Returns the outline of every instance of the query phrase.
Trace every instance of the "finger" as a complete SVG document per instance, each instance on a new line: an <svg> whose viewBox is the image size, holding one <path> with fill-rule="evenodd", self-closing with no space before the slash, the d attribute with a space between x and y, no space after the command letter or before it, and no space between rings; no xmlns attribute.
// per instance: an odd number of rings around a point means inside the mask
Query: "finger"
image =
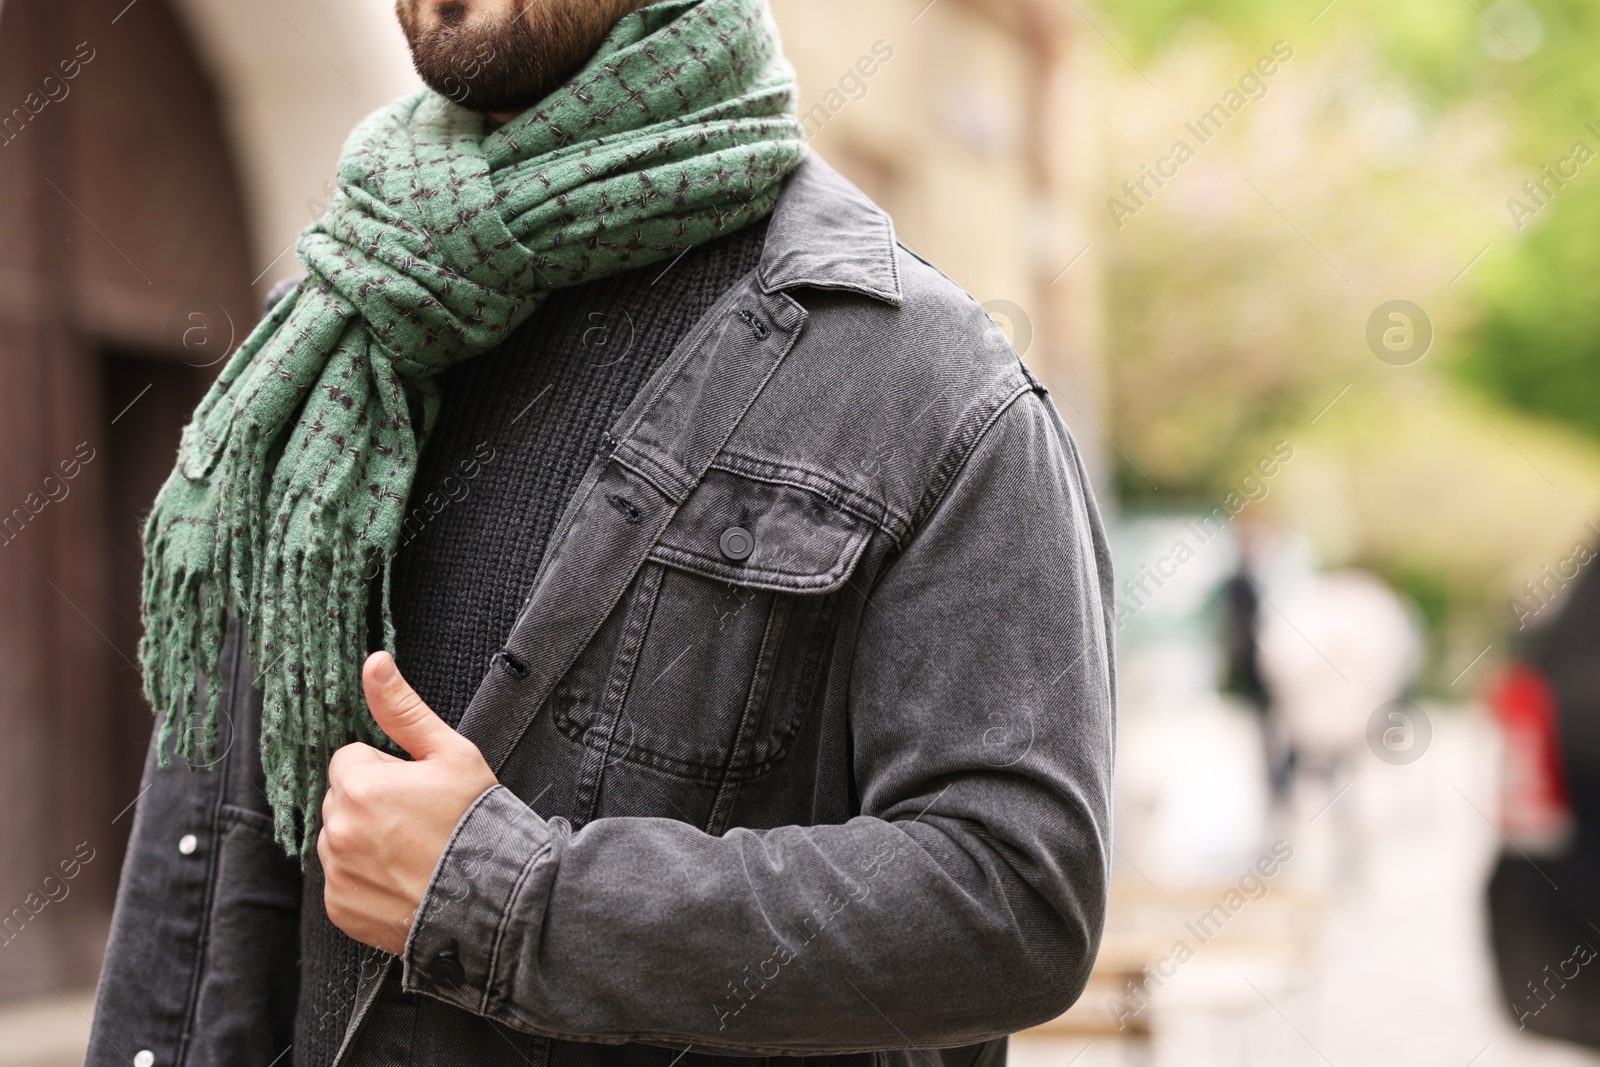
<svg viewBox="0 0 1600 1067"><path fill-rule="evenodd" d="M438 756L453 749L465 740L433 712L402 676L392 657L384 650L368 656L363 668L364 690L373 718L388 737L416 759L422 760Z"/></svg>
<svg viewBox="0 0 1600 1067"><path fill-rule="evenodd" d="M330 791L338 789L342 784L343 777L357 765L376 762L389 763L405 762L399 758L361 742L353 742L339 748L330 759L328 770L328 783Z"/></svg>
<svg viewBox="0 0 1600 1067"><path fill-rule="evenodd" d="M392 755L363 742L351 742L338 749L330 761L330 768L334 761L351 762L405 762Z"/></svg>

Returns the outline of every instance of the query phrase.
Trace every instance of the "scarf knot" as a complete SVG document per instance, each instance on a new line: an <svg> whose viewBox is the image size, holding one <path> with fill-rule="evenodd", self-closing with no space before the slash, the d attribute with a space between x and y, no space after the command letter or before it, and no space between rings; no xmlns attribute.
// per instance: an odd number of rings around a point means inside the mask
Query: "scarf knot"
<svg viewBox="0 0 1600 1067"><path fill-rule="evenodd" d="M781 54L765 0L668 0L626 15L572 82L505 126L486 132L486 119L429 90L415 91L358 124L341 154L335 200L296 245L308 276L268 314L224 367L185 431L176 463L146 524L141 657L146 695L160 718L160 749L206 767L216 749L220 651L230 612L237 616L263 694L262 757L277 839L305 858L331 752L352 740L388 744L365 709L359 678L373 577L382 571L383 645L394 651L386 566L397 545L420 453L438 410L437 373L501 344L554 290L662 261L766 215L804 151L792 70Z"/></svg>

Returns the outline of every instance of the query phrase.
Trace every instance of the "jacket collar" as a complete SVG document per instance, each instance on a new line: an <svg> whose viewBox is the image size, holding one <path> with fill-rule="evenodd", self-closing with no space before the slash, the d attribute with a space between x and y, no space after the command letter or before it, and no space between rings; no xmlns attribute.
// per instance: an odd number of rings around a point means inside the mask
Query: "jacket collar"
<svg viewBox="0 0 1600 1067"><path fill-rule="evenodd" d="M854 291L897 307L902 297L893 224L889 216L824 161L810 151L790 175L772 214L757 274L764 293L799 287Z"/></svg>

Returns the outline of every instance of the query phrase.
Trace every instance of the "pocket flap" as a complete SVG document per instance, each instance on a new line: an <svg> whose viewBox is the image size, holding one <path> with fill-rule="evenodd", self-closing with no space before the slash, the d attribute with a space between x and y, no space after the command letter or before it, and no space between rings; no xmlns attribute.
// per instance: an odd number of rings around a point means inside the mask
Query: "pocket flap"
<svg viewBox="0 0 1600 1067"><path fill-rule="evenodd" d="M797 486L760 481L713 468L709 470L667 526L650 556L654 561L693 573L749 587L794 593L827 593L842 587L870 539L872 525L819 494Z"/></svg>

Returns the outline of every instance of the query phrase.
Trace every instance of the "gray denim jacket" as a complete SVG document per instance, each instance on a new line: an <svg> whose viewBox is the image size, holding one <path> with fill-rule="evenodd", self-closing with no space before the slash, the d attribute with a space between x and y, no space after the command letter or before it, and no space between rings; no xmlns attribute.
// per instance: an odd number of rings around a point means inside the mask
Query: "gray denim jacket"
<svg viewBox="0 0 1600 1067"><path fill-rule="evenodd" d="M485 560L489 566L538 565L534 590L460 724L501 778L463 817L438 864L401 958L375 953L348 985L354 1005L339 1064L533 1064L544 1067L667 1067L683 1057L828 1057L832 1067L993 1064L1004 1057L1003 1035L1057 1016L1080 994L1097 951L1106 906L1114 719L1112 576L1099 520L1075 446L1046 394L973 299L896 242L889 218L815 157L793 174L772 219L761 264L708 311L609 434L539 561ZM89 1065L264 1067L292 1063L300 871L273 847L253 737L260 696L233 640L219 681L236 742L214 769L148 766L99 993ZM373 1006L412 992L403 1034Z"/></svg>

